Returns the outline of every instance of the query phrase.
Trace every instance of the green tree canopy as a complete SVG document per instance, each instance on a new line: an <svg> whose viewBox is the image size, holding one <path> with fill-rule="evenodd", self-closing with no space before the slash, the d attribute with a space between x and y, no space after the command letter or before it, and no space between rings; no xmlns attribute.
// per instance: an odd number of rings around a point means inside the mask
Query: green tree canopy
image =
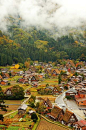
<svg viewBox="0 0 86 130"><path fill-rule="evenodd" d="M12 91L12 98L15 99L23 99L24 97L24 89L18 85L14 85L16 86L13 86Z"/></svg>

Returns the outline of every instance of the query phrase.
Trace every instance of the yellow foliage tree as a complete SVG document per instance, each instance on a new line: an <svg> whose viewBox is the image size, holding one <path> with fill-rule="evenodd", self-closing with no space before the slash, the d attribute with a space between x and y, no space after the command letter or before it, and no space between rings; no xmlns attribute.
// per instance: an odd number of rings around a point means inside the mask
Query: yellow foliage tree
<svg viewBox="0 0 86 130"><path fill-rule="evenodd" d="M19 64L16 64L15 67L15 69L18 69L19 68Z"/></svg>

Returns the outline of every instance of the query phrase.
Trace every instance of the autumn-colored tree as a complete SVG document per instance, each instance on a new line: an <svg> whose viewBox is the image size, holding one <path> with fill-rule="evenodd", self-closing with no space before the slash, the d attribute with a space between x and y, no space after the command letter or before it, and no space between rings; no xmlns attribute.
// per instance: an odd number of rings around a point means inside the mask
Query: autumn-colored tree
<svg viewBox="0 0 86 130"><path fill-rule="evenodd" d="M27 61L24 63L26 68L29 68L30 64L31 63Z"/></svg>
<svg viewBox="0 0 86 130"><path fill-rule="evenodd" d="M58 84L61 84L62 78L61 80L61 75L59 75L58 78Z"/></svg>
<svg viewBox="0 0 86 130"><path fill-rule="evenodd" d="M82 53L80 57L80 60L84 61L85 59L85 55Z"/></svg>

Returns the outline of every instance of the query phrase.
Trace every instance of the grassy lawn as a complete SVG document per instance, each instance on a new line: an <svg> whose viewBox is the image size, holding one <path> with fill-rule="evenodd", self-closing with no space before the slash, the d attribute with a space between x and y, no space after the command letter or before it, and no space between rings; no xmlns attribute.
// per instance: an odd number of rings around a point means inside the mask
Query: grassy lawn
<svg viewBox="0 0 86 130"><path fill-rule="evenodd" d="M45 84L54 85L58 85L58 79L56 78L52 79L54 78L50 79L46 79L40 83L41 85Z"/></svg>
<svg viewBox="0 0 86 130"><path fill-rule="evenodd" d="M31 92L31 95L38 96L38 92Z"/></svg>
<svg viewBox="0 0 86 130"><path fill-rule="evenodd" d="M21 69L15 69L11 68L8 70L12 71L11 70L15 72L18 72L23 70Z"/></svg>
<svg viewBox="0 0 86 130"><path fill-rule="evenodd" d="M9 85L5 86L0 86L2 89L2 90L6 90L7 88L11 87L11 85L7 86Z"/></svg>
<svg viewBox="0 0 86 130"><path fill-rule="evenodd" d="M33 92L37 92L37 88L33 87L29 89L31 90L29 91Z"/></svg>
<svg viewBox="0 0 86 130"><path fill-rule="evenodd" d="M25 91L25 89L29 89L31 86L32 85L23 84L19 84L19 86L23 88Z"/></svg>
<svg viewBox="0 0 86 130"><path fill-rule="evenodd" d="M28 89L32 86L30 85L22 84L18 83L15 81L10 81L11 85L1 86L0 87L3 88L1 89L5 91L6 89L11 87L15 85L19 85L21 87L25 90L26 89Z"/></svg>
<svg viewBox="0 0 86 130"><path fill-rule="evenodd" d="M6 130L19 130L19 127L15 126L11 126Z"/></svg>
<svg viewBox="0 0 86 130"><path fill-rule="evenodd" d="M0 69L4 68L5 70L5 68L9 69L11 67L9 66L0 66Z"/></svg>
<svg viewBox="0 0 86 130"><path fill-rule="evenodd" d="M16 81L20 78L22 78L22 76L16 76L8 78L9 81Z"/></svg>

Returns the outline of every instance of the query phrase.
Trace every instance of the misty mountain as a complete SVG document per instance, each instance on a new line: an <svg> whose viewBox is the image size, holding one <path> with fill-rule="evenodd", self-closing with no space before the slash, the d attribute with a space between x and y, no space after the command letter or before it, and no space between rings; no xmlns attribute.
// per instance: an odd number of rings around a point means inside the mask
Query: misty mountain
<svg viewBox="0 0 86 130"><path fill-rule="evenodd" d="M76 35L74 32L67 35L61 36L55 39L53 38L52 33L49 33L49 30L42 29L38 29L34 27L33 26L28 29L29 28L22 28L17 19L16 21L11 19L12 21L12 22L11 26L8 26L8 32L4 33L3 34L1 30L0 33L0 65L5 65L9 64L10 65L13 63L23 63L29 58L34 61L36 60L45 62L52 61L59 62L60 59L64 59L85 60L86 62L86 45L84 41L85 41L85 36L86 34L84 30L82 34L81 34L76 31ZM83 41L82 43L80 42Z"/></svg>

